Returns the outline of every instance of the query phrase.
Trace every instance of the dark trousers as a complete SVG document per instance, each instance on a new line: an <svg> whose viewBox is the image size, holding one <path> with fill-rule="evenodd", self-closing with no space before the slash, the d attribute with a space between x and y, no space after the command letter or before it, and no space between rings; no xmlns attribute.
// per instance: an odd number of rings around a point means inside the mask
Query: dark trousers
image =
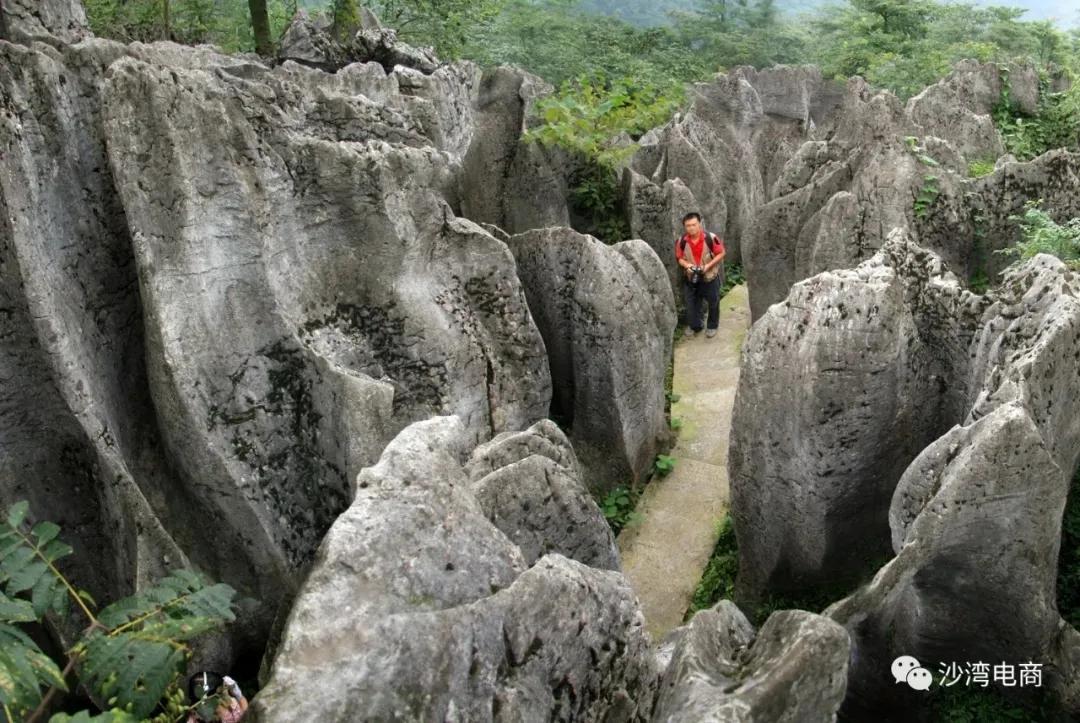
<svg viewBox="0 0 1080 723"><path fill-rule="evenodd" d="M682 281L688 326L695 331L702 331L702 317L707 303L708 312L707 329L718 329L719 317L720 288L722 275L718 276L710 282L702 281L697 284L692 284L684 277Z"/></svg>

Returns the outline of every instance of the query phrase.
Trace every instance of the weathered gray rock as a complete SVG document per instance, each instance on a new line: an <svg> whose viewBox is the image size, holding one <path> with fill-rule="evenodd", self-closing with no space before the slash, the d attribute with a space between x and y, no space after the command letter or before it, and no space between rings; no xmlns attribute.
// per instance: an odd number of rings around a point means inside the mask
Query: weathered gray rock
<svg viewBox="0 0 1080 723"><path fill-rule="evenodd" d="M932 135L948 140L966 158L973 160L993 160L1004 153L1004 145L993 123L991 112L1002 97L1004 84L1000 69L994 64L966 60L956 64L948 76L909 100L906 106L906 113L922 133L918 135ZM1017 86L1024 89L1022 105L1031 103L1030 90L1019 75ZM1037 74L1034 89L1034 99L1037 104L1038 87Z"/></svg>
<svg viewBox="0 0 1080 723"><path fill-rule="evenodd" d="M653 718L654 723L692 720L713 722L756 721L764 722L833 721L844 697L850 643L845 629L824 617L803 611L792 610L773 613L757 633L736 606L726 599L711 609L698 612L688 625L678 631L669 665L662 681Z"/></svg>
<svg viewBox="0 0 1080 723"><path fill-rule="evenodd" d="M533 317L544 338L553 382L552 417L563 424L586 471L587 482L594 491L644 478L666 433L664 383L675 322L674 302L662 262L642 240L625 241L612 247L568 229L549 228L513 236L509 242Z"/></svg>
<svg viewBox="0 0 1080 723"><path fill-rule="evenodd" d="M430 48L417 48L399 41L395 30L382 27L373 13L365 7L361 15L361 26L351 38L341 39L335 37L331 21L325 17L313 19L302 9L297 12L283 34L278 50L279 59L293 61L330 71L335 71L349 64L373 62L379 64L388 72L393 72L398 66L415 70L424 74L433 74L440 66L439 60Z"/></svg>
<svg viewBox="0 0 1080 723"><path fill-rule="evenodd" d="M867 570L867 556L884 551L896 554L868 584L826 612L847 627L854 645L845 714L856 719L879 716L896 707L917 707L920 697L885 674L896 655L912 655L935 669L942 660L1046 661L1049 683L1074 712L1080 700L1072 674L1080 657L1079 635L1060 618L1056 606L1057 561L1062 515L1070 480L1080 460L1080 424L1075 406L1080 390L1075 361L1080 357L1080 283L1061 261L1042 255L1009 270L999 287L982 297L966 291L935 255L917 247L898 230L878 254L854 270L828 272L794 285L787 301L770 308L749 334L735 416L731 463L734 515L740 546L739 593L752 601L770 590L824 580L819 571L830 569L830 583ZM805 390L779 404L771 398L781 390Z"/></svg>
<svg viewBox="0 0 1080 723"><path fill-rule="evenodd" d="M83 4L77 0L8 0L3 5L3 13L9 41L28 44L37 41L58 45L62 43L75 43L91 36Z"/></svg>
<svg viewBox="0 0 1080 723"><path fill-rule="evenodd" d="M1071 161L1042 157L1011 171L1025 182L1003 183L1003 171L975 180L966 176L971 161L993 161L1005 151L990 116L1005 86L999 66L964 60L948 77L903 104L889 93L876 93L860 78L850 79L841 108L830 116L832 123L827 133L815 132L799 150L788 154L767 201L755 210L755 222L744 236L744 267L751 291L751 308L755 320L772 304L782 300L795 282L825 270L851 267L873 255L894 228L907 228L921 245L938 253L960 277L994 277L1008 262L991 252L1016 238L1018 228L1007 218L1027 203L1045 197L1045 207L1054 215L1067 219L1076 205L1076 174ZM1021 109L1038 100L1038 84L1032 85L1028 66L1017 66L1009 83L1021 93L1016 102Z"/></svg>
<svg viewBox="0 0 1080 723"><path fill-rule="evenodd" d="M639 173L628 167L624 169L622 177L630 227L631 237L645 240L664 263L667 270L671 288L677 299L681 291L680 283L682 276L674 254L675 242L684 233L682 219L689 209L696 209L698 204L692 193L679 178L664 181L662 186L655 184Z"/></svg>
<svg viewBox="0 0 1080 723"><path fill-rule="evenodd" d="M296 14L286 29L278 45L278 58L283 61L291 61L332 71L345 66L349 63L345 47L334 39L330 32L332 24L328 18L320 22L312 18L302 8Z"/></svg>
<svg viewBox="0 0 1080 723"><path fill-rule="evenodd" d="M267 73L234 84L195 70L188 74L146 63L123 61L112 66L105 104L112 165L133 237L141 281L151 385L167 445L189 478L257 500L249 526L265 532L288 565L297 565L315 549L321 533L346 504L347 483L404 425L437 413L457 412L479 438L535 421L546 413L548 377L540 340L513 275L513 260L505 246L471 223L455 218L434 190L449 181L445 157L429 147L416 148L351 137L352 129L337 123L303 123L303 82L318 84L326 75L300 71L289 77ZM245 169L227 160L231 154L249 159ZM270 123L291 111L294 125ZM229 87L233 102L211 101ZM345 118L349 103L363 103L339 96ZM165 115L154 111L164 106L181 109ZM248 119L260 108L262 121Z"/></svg>
<svg viewBox="0 0 1080 723"><path fill-rule="evenodd" d="M629 167L665 191L651 190L641 179L624 180L628 213L635 236L641 234L655 247L665 247L677 237L667 230L664 220L695 211L702 213L706 227L724 237L731 263L740 261L742 248L756 221L755 216L789 156L796 152L815 126L828 127L839 103L841 85L823 79L817 68L783 66L761 71L743 66L692 88L690 109L666 125L645 135ZM665 182L678 180L690 193L668 194Z"/></svg>
<svg viewBox="0 0 1080 723"><path fill-rule="evenodd" d="M364 470L354 504L333 524L294 608L269 681L252 704L255 721L423 719L456 720L643 720L650 710L658 674L635 597L620 573L596 570L556 554L543 557L527 571L518 548L483 517L462 465L472 438L455 418L438 418L412 425L399 435L377 466ZM494 446L523 448L506 436ZM474 457L491 459L492 447Z"/></svg>
<svg viewBox="0 0 1080 723"><path fill-rule="evenodd" d="M527 564L532 564L548 553L557 553L595 568L619 570L619 558L611 528L585 486L580 465L568 440L553 422L544 419L523 432L505 432L475 450L466 466L474 493L487 518L520 548Z"/></svg>
<svg viewBox="0 0 1080 723"><path fill-rule="evenodd" d="M973 302L936 260L897 235L891 248L853 270L829 271L794 285L786 301L771 307L753 327L743 347L742 368L733 417L730 462L733 517L740 543L739 595L756 601L768 590L798 590L834 582L875 568L890 549L886 513L897 481L913 457L960 417L965 387L953 381L963 374L967 340L973 333L949 318L954 307Z"/></svg>
<svg viewBox="0 0 1080 723"><path fill-rule="evenodd" d="M851 630L855 650L847 707L855 716L894 706L916 706L917 692L902 689L882 674L897 655L913 655L928 668L959 657L972 661L1041 661L1053 668L1060 637L1070 628L1063 625L1056 607L1057 559L1068 478L1056 464L1033 421L1020 404L1009 403L964 427L956 427L931 445L912 463L897 487L890 512L896 556L880 571L871 584L825 612ZM1048 675L1044 684L1061 689L1063 682Z"/></svg>
<svg viewBox="0 0 1080 723"><path fill-rule="evenodd" d="M0 377L0 505L27 498L33 517L57 522L78 554L70 560L69 575L99 600L115 599L173 567L191 563L211 569L233 571L225 550L237 542L233 531L222 531L218 541L224 554L187 542L199 539L205 524L204 498L179 484L163 455L147 378L136 271L123 209L114 193L97 101L102 68L124 52L119 44L90 40L75 49L29 48L0 42L0 309Z"/></svg>
<svg viewBox="0 0 1080 723"><path fill-rule="evenodd" d="M7 345L2 359L8 385L0 417L0 503L28 498L36 515L59 522L78 551L71 573L100 600L115 599L176 566L193 566L236 587L256 607L244 611L243 646L260 647L278 603L291 595L322 534L347 503L352 477L407 423L446 411L462 415L477 441L542 419L549 409L550 381L544 349L504 244L448 210L472 128L472 65L452 65L418 77L367 62L326 73L289 62L272 70L251 59L166 43L128 46L92 39L74 46L0 44L0 251Z"/></svg>
<svg viewBox="0 0 1080 723"><path fill-rule="evenodd" d="M513 234L535 228L570 225L567 198L571 164L567 153L521 140L536 100L552 92L554 88L538 77L508 65L484 70L476 103L475 138L463 160L461 202L462 214L475 221L494 224Z"/></svg>

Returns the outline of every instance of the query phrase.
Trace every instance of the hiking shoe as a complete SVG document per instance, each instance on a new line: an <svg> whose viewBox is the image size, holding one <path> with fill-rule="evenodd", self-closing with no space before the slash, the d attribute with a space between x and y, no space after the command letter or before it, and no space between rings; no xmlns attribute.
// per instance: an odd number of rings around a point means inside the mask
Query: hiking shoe
<svg viewBox="0 0 1080 723"><path fill-rule="evenodd" d="M683 338L692 338L696 335L696 331L688 326L683 333Z"/></svg>
<svg viewBox="0 0 1080 723"><path fill-rule="evenodd" d="M706 338L711 338L715 336L717 334L717 330L715 329L708 329L705 334Z"/></svg>

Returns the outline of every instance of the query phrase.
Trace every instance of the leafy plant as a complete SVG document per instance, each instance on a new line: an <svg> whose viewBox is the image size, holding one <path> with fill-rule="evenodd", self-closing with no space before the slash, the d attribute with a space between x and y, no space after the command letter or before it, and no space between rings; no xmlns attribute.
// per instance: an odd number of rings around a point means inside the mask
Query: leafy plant
<svg viewBox="0 0 1080 723"><path fill-rule="evenodd" d="M0 699L8 723L24 716L35 719L42 714L57 691L68 691L67 677L74 672L94 699L115 712L92 718L82 713L69 720L117 721L144 719L151 715L182 674L189 652L187 641L233 620L232 601L235 592L225 584L207 585L199 575L185 570L175 570L153 587L116 602L95 613L96 603L86 591L76 588L58 568L58 562L72 553L72 548L58 539L60 528L49 521L27 524L28 503L22 501L11 506L0 526ZM46 620L66 621L72 603L88 625L67 653L67 664L62 671L19 626Z"/></svg>
<svg viewBox="0 0 1080 723"><path fill-rule="evenodd" d="M681 399L681 396L677 393L673 391L669 391L666 395L669 402L673 404L677 402Z"/></svg>
<svg viewBox="0 0 1080 723"><path fill-rule="evenodd" d="M686 620L699 610L710 608L721 600L733 598L735 582L738 566L738 549L731 514L726 514L717 526L717 542L695 591L689 608L686 614Z"/></svg>
<svg viewBox="0 0 1080 723"><path fill-rule="evenodd" d="M1056 704L1051 695L1044 693L1038 697L1033 706L1025 707L1007 698L995 687L969 686L962 682L949 686L934 684L929 691L930 705L933 715L933 720L942 723L974 723L1014 721L1023 721L1027 723L1039 723L1060 720L1060 714L1055 714Z"/></svg>
<svg viewBox="0 0 1080 723"><path fill-rule="evenodd" d="M967 171L970 178L979 178L991 174L995 169L995 161L990 159L977 159L969 162Z"/></svg>
<svg viewBox="0 0 1080 723"><path fill-rule="evenodd" d="M680 430L683 426L683 420L678 417L671 417L669 424L671 429L675 431Z"/></svg>
<svg viewBox="0 0 1080 723"><path fill-rule="evenodd" d="M1022 239L1015 246L995 251L1003 255L1012 256L1025 260L1039 253L1047 253L1055 256L1075 268L1080 268L1080 218L1074 218L1062 224L1058 224L1042 209L1040 201L1027 202L1023 215L1010 215L1009 220L1016 222L1020 226Z"/></svg>
<svg viewBox="0 0 1080 723"><path fill-rule="evenodd" d="M932 175L926 175L922 186L918 194L915 199L913 206L916 217L923 218L927 216L930 208L937 199L940 193L940 189L938 185L939 177Z"/></svg>
<svg viewBox="0 0 1080 723"><path fill-rule="evenodd" d="M1008 81L1007 66L1002 66L1002 72L1005 80L1000 98L992 111L992 115L1008 151L1021 160L1028 160L1055 148L1068 147L1075 148L1080 147L1080 83L1072 79L1070 89L1060 92L1052 92L1050 79L1044 71L1040 75L1038 106L1035 115L1025 115L1012 100L1010 86Z"/></svg>
<svg viewBox="0 0 1080 723"><path fill-rule="evenodd" d="M635 490L624 486L620 486L611 490L599 500L599 505L614 534L618 534L627 527L638 524L643 516L635 511L639 495Z"/></svg>
<svg viewBox="0 0 1080 723"><path fill-rule="evenodd" d="M654 462L653 471L656 476L663 477L671 473L675 467L675 458L665 454L658 454Z"/></svg>
<svg viewBox="0 0 1080 723"><path fill-rule="evenodd" d="M574 82L564 84L560 92L537 101L536 111L542 124L525 132L525 140L569 151L578 160L578 167L571 179L570 199L574 212L585 219L586 231L608 242L616 242L627 238L629 230L622 210L618 166L637 149L634 140L649 129L665 122L682 102L682 88L677 86L663 91L653 86L638 84L628 79L610 81L600 75L581 77Z"/></svg>
<svg viewBox="0 0 1080 723"><path fill-rule="evenodd" d="M720 291L721 299L735 287L746 282L742 266L739 264L733 264L729 266L725 265L724 282Z"/></svg>

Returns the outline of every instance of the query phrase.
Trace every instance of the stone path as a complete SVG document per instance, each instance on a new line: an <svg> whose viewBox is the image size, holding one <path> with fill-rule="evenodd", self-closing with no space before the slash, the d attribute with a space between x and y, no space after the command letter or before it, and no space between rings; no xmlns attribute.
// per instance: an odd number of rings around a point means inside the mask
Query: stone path
<svg viewBox="0 0 1080 723"><path fill-rule="evenodd" d="M650 635L656 640L681 623L716 541L717 524L727 508L729 497L727 469L728 441L732 411L739 374L739 353L751 319L746 286L737 286L722 299L720 324L717 336L709 340L702 335L675 342L673 390L679 398L672 406L672 417L683 420L673 455L677 466L666 478L656 478L647 486L636 509L645 516L640 523L624 530L618 539L623 569L641 601Z"/></svg>

